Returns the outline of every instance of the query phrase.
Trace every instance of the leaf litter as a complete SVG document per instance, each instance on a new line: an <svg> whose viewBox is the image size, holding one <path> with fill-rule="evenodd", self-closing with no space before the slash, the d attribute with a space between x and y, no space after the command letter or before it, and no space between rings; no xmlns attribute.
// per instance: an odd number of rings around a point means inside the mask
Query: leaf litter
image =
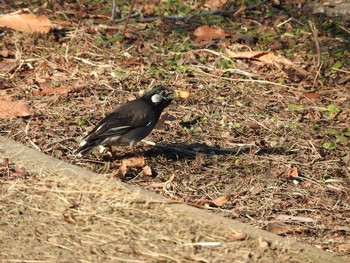
<svg viewBox="0 0 350 263"><path fill-rule="evenodd" d="M185 21L174 23L129 23L127 36L122 42L114 38L124 29L123 25L107 23L108 16L95 16L92 24L88 19L98 10L107 14L110 10L97 8L96 3L86 3L79 7L72 5L67 1L60 11L69 15L68 21L58 15L50 15L50 20L66 28L66 32L52 32L52 39L34 35L30 37L7 29L3 40L10 55L20 52L21 56L14 68L1 72L2 90L13 98L29 101L36 113L29 119L12 117L3 120L0 133L58 158L80 165L97 172L111 174L117 171L124 180L182 202L191 203L260 228L275 222L278 215L285 215L294 218L309 218L316 221L284 221L277 233L303 241L325 250L347 255L348 231L344 227L349 224L349 115L348 62L341 60L347 56L343 30L336 37L330 33L338 25L331 19L318 22L318 35L312 35L303 17L290 19L283 11L270 17L263 14L277 11L268 5L255 13L246 12L231 19L216 16L195 20L190 24ZM166 110L175 120L163 122L162 129L154 131L147 139L168 147L137 146L143 151L145 167L127 166L128 153L121 152L117 160L111 161L97 153L83 159L75 159L73 152L81 139L102 117L117 105L126 101L128 97L136 97L155 83L192 91L189 100L182 103L175 102ZM236 55L247 51L247 46L236 42L227 32L244 33L247 28L259 39L256 47L249 47L248 57L241 58L225 53L228 46ZM191 33L201 26L222 30L218 36L205 34L205 41L191 41ZM315 36L325 51L323 61L317 68L317 51L314 47ZM14 44L17 37L22 40L20 48ZM80 81L85 85L80 89L69 89L78 85ZM272 43L278 50L267 51ZM213 199L219 201L217 205L204 206L213 203ZM328 127L335 129L336 133L329 133ZM288 226L295 228L299 231L289 231ZM82 17L84 22L76 26ZM335 70L333 64L342 67ZM136 12L141 7L135 4ZM61 76L53 80L49 77Z"/></svg>

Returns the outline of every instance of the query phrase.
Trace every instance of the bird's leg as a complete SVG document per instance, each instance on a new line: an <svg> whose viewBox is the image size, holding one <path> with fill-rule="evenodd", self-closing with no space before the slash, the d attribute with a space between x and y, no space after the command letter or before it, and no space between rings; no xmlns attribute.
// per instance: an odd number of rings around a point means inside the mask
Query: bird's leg
<svg viewBox="0 0 350 263"><path fill-rule="evenodd" d="M142 156L140 152L135 149L136 143L137 142L133 141L130 143L130 147L134 155L138 158L142 158Z"/></svg>
<svg viewBox="0 0 350 263"><path fill-rule="evenodd" d="M116 157L116 153L117 152L113 151L112 146L108 145L107 146L108 150L110 153L112 158L114 159Z"/></svg>

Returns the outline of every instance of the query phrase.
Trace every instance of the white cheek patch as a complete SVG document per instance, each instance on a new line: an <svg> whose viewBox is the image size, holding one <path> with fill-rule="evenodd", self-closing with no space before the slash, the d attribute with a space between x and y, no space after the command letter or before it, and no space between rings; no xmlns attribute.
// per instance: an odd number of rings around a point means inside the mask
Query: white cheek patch
<svg viewBox="0 0 350 263"><path fill-rule="evenodd" d="M163 99L163 97L161 95L157 94L156 94L152 96L151 99L152 103L156 104L160 103Z"/></svg>

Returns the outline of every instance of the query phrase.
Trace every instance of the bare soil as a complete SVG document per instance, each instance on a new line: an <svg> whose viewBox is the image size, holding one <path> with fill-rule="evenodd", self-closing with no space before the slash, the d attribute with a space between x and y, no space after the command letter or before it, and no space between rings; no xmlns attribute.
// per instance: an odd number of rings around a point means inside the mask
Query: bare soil
<svg viewBox="0 0 350 263"><path fill-rule="evenodd" d="M350 255L350 153L349 133L350 105L349 26L340 19L314 15L305 17L299 9L287 9L269 4L230 17L216 16L197 17L189 21L157 20L145 23L130 20L125 39L117 40L124 28L124 23L108 23L108 4L88 2L80 5L70 1L58 12L53 12L53 7L42 10L57 26L57 30L46 36L38 35L31 36L6 29L1 37L1 49L10 50L10 58L0 57L0 62L16 58L19 64L8 73L2 68L0 84L0 96L28 102L35 111L33 117L5 119L0 122L0 134L23 143L48 155L84 167L100 174L113 175L119 168L121 160L133 155L121 147L118 157L114 159L97 151L82 159L77 159L73 153L80 141L104 115L121 103L140 96L142 92L157 84L191 91L190 100L174 102L168 109L157 129L146 139L159 143L158 147L140 144L139 148L153 172L153 176L145 176L140 168L130 168L124 179L129 184L136 185L182 203L186 203L287 237L301 241L337 255ZM91 251L91 261L110 255L109 251L122 251L128 260L131 252L140 254L140 260L192 260L193 258L182 258L176 250L160 239L148 247L139 248L136 241L143 238L142 230L135 226L142 205L108 196L100 186L88 185L78 189L67 180L58 186L53 181L30 177L18 181L23 189L4 193L1 201L12 205L13 210L6 212L9 227L0 229L9 238L6 244L10 247L11 221L24 211L29 216L22 219L23 244L32 238L51 247L67 226L73 234L77 227L86 228L87 233L79 232L80 239L69 234L70 242L56 246L71 251ZM285 57L294 63L294 68L278 64L263 64L251 59L233 59L223 56L227 48L233 51L270 50ZM115 226L120 231L140 230L139 234L133 234L121 245L112 245L116 237L112 233L97 249L93 243L98 237L88 235L90 223L97 221L93 228L106 227L102 234L110 233ZM197 27L204 24L221 28L230 33L229 37L196 43L192 34ZM196 246L184 247L183 243L199 241L194 234L179 242L182 230L176 228L174 246L180 243L190 256L198 250ZM156 222L169 219L170 210L161 215L159 207L147 206L150 218L155 213L162 218L146 219L157 228ZM121 226L109 220L108 212L116 218L132 213L131 219ZM213 227L211 240L227 240L228 236ZM19 6L0 3L1 9L11 12L28 6L24 3ZM271 250L252 259L263 261L274 255L276 260L283 260ZM55 224L66 210L73 223ZM47 230L52 234L52 240L41 240L36 237ZM49 200L53 207L46 207L41 215L37 213L44 200ZM82 197L82 211L69 206ZM171 217L167 224L177 226L175 217ZM40 219L37 233L31 226ZM249 253L242 248L241 262ZM189 4L194 12L203 7ZM163 6L164 10L177 11L172 6ZM157 256L149 252L158 245ZM197 224L187 218L184 225ZM52 255L57 256L60 250L52 250ZM214 248L203 253L216 253ZM34 251L33 255L50 252ZM233 242L236 249L240 249L239 243ZM139 4L134 9L144 11ZM96 219L96 210L102 216ZM125 246L134 243L134 249ZM37 190L33 185L42 184ZM207 229L212 226L197 226ZM98 199L91 199L96 193Z"/></svg>

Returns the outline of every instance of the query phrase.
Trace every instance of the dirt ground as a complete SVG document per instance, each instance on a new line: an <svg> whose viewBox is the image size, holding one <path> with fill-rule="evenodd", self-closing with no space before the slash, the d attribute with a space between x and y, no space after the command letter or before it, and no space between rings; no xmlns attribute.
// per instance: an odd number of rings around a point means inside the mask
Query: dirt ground
<svg viewBox="0 0 350 263"><path fill-rule="evenodd" d="M47 35L30 35L7 29L1 29L1 51L8 50L9 56L0 55L0 99L26 101L35 113L28 117L3 119L0 124L0 133L46 154L108 176L116 173L122 160L131 156L127 148L121 148L118 157L114 159L97 151L79 160L73 153L86 133L106 114L117 105L136 97L156 84L191 91L190 100L173 102L166 110L159 127L146 139L158 143L158 147L139 144L139 149L152 170L152 176L145 175L140 168L131 166L123 180L177 201L210 211L292 239L296 239L326 251L345 256L350 254L350 153L350 106L349 25L340 18L331 18L315 14L307 16L297 4L286 7L268 3L230 16L217 15L195 16L190 19L154 19L150 21L130 19L124 39L120 34L125 28L124 23L109 23L110 1L90 1L82 2L66 1L65 5L45 7L39 10L53 21L56 29ZM142 230L136 226L138 212L145 204L133 203L101 192L101 186L81 186L89 193L83 194L67 181L59 185L28 175L25 180L19 179L20 191L4 192L2 200L26 200L25 204L12 203L13 210L7 213L8 223L24 210L29 214L21 224L30 226L40 218L41 222L37 231L31 228L18 230L26 234L23 243L34 237L39 242L52 246L63 228L68 227L74 234L77 227L86 227L87 233L79 232L77 240L73 234L67 243L56 246L72 251L83 249L102 260L111 250L125 252L125 261L131 252L140 255L140 260L171 260L189 261L194 258L184 258L164 241L161 234L155 243L141 249L134 240L142 238ZM158 10L149 0L152 11L146 18L161 12L167 16L190 7L188 16L208 7L189 1L179 1L181 9L164 1ZM104 235L115 227L121 231L131 231L130 239L122 240L124 245L112 245L117 236L113 234L97 247L92 245L97 236L89 236L89 227L102 229L106 225ZM229 36L197 42L193 33L201 24L223 29ZM183 246L186 242L194 243L201 239L194 234L181 240L181 229L175 229L172 245L180 244L187 257L202 249L195 246ZM266 51L270 56L264 60L255 58L240 58L228 56L243 51ZM0 8L5 13L28 7L25 2L8 3L0 0ZM167 224L177 227L176 220L166 216L174 212L164 211L164 217L152 220L153 209L163 209L148 205L150 222L169 220ZM229 239L230 234L222 235L222 230L206 226L195 226L212 231L210 241ZM109 220L108 212L119 217L126 213L135 216L121 226ZM58 227L55 223L67 208L68 223ZM44 199L51 200L53 207L46 207L41 215L36 213ZM53 240L39 240L38 235L49 228ZM75 203L77 198L82 198L82 211L66 206ZM279 253L268 250L266 256L282 261ZM134 10L146 14L145 5L135 4ZM256 261L265 261L265 253L251 256ZM291 62L270 59L277 54ZM240 249L239 242L230 241L230 246ZM242 262L250 257L242 248ZM216 254L213 247L207 249L202 253ZM186 219L183 224L196 224L191 219ZM1 228L10 238L10 228ZM128 13L128 8L121 9L123 17ZM11 180L7 177L6 184L16 184ZM159 246L155 256L151 250ZM134 246L129 248L125 244L133 242ZM57 257L59 249L51 251ZM33 254L45 253L34 249ZM41 185L38 190L30 185ZM91 227L89 222L99 222ZM228 0L234 6L240 5ZM101 218L96 218L97 211Z"/></svg>

